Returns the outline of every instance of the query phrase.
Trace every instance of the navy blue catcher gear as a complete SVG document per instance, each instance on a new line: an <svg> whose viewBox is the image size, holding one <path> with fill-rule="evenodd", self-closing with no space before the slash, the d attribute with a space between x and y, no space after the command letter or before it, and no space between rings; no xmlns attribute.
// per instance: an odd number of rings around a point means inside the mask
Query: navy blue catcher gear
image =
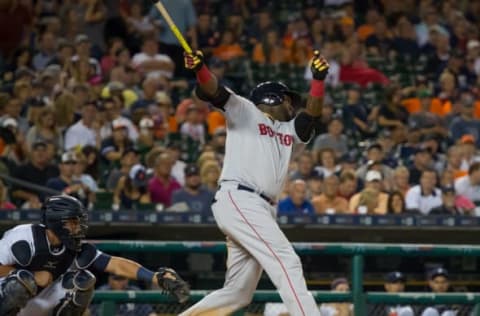
<svg viewBox="0 0 480 316"><path fill-rule="evenodd" d="M296 109L302 107L302 100L301 96L297 93L292 91L284 84L280 82L274 82L268 81L259 84L251 91L250 96L250 100L256 105L262 104L270 106L277 106L283 103L285 99L285 96L289 96L292 100L292 106Z"/></svg>
<svg viewBox="0 0 480 316"><path fill-rule="evenodd" d="M14 270L0 283L0 316L15 316L27 304L29 300L37 294L37 286L33 274L26 270Z"/></svg>
<svg viewBox="0 0 480 316"><path fill-rule="evenodd" d="M81 241L86 238L87 222L87 212L82 203L74 197L66 195L56 195L48 198L42 207L42 215L43 223L47 228L52 230L60 239L67 249L77 251L81 251ZM79 219L81 229L77 232L72 232L65 227L65 221L71 219Z"/></svg>

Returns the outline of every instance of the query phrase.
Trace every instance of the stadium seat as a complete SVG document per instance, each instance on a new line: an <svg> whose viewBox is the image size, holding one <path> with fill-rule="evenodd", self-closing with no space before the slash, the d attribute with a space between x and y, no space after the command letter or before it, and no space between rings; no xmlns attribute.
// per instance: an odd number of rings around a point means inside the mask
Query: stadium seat
<svg viewBox="0 0 480 316"><path fill-rule="evenodd" d="M104 191L97 191L96 194L95 210L111 210L113 202L113 194L112 192Z"/></svg>

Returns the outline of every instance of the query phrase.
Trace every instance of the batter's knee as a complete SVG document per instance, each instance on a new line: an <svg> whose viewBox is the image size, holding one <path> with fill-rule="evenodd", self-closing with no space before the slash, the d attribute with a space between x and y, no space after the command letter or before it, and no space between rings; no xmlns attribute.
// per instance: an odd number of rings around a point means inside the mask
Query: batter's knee
<svg viewBox="0 0 480 316"><path fill-rule="evenodd" d="M37 294L37 286L33 275L30 271L24 270L15 270L6 277L0 285L0 316L12 316L17 314L27 303L27 302Z"/></svg>
<svg viewBox="0 0 480 316"><path fill-rule="evenodd" d="M66 292L65 298L64 296L54 309L54 315L63 316L81 316L89 305L93 297L96 278L89 270L80 270L78 271L70 271L64 274L62 280L62 286Z"/></svg>

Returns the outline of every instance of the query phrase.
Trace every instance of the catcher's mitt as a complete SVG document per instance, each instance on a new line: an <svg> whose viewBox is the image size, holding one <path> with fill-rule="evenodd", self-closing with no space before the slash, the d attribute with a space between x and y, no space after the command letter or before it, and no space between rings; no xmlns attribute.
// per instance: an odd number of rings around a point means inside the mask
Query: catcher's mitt
<svg viewBox="0 0 480 316"><path fill-rule="evenodd" d="M188 284L177 274L175 270L171 269L172 268L161 267L156 274L157 279L159 287L173 296L181 303L183 303L187 301L189 297L190 293L190 289Z"/></svg>

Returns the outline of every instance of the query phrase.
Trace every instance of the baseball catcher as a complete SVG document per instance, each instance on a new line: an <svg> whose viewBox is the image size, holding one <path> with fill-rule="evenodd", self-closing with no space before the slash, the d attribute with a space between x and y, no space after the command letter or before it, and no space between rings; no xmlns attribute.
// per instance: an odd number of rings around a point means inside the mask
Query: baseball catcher
<svg viewBox="0 0 480 316"><path fill-rule="evenodd" d="M154 272L133 261L121 257L111 256L98 250L93 244L84 241L88 225L87 220L87 213L81 202L70 196L63 195L49 197L42 208L42 224L29 224L19 225L5 232L0 242L0 316L33 315L82 316L92 300L96 280L94 273L110 273L123 276L129 279L142 281L148 284L157 284L160 288L174 296L181 304L189 299L189 287L172 268L161 268Z"/></svg>

